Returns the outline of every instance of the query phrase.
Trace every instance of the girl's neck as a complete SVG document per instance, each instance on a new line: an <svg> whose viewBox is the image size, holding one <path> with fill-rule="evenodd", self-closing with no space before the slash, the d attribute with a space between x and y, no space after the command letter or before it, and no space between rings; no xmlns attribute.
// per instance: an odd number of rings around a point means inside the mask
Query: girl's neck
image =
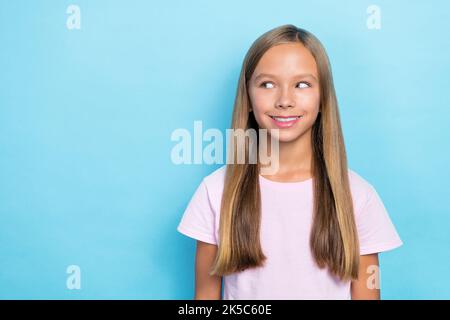
<svg viewBox="0 0 450 320"><path fill-rule="evenodd" d="M275 174L268 177L270 179L275 180L298 181L302 181L311 178L312 174L312 157L311 134L311 130L309 130L292 142L283 142L279 141L279 147L278 160L279 166L278 170ZM271 151L270 144L270 139L268 139L268 146L267 150ZM270 158L273 158L272 154Z"/></svg>

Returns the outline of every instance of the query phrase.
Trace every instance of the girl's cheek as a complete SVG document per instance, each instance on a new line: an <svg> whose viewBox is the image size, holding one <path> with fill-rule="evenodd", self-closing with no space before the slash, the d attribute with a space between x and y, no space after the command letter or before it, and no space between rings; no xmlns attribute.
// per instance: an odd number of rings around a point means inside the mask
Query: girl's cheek
<svg viewBox="0 0 450 320"><path fill-rule="evenodd" d="M319 101L319 97L317 93L313 92L308 92L310 93L302 93L297 95L296 100L296 106L297 106L303 109L311 111L312 110L317 106Z"/></svg>
<svg viewBox="0 0 450 320"><path fill-rule="evenodd" d="M253 105L258 109L261 110L267 111L268 108L269 110L274 103L274 97L273 93L267 92L263 92L265 93L258 93L253 95L252 100Z"/></svg>

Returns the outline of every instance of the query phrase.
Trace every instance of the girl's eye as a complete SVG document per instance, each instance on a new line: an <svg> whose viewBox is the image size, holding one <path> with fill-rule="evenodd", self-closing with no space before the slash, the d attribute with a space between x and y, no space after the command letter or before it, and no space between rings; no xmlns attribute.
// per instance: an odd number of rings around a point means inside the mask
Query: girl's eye
<svg viewBox="0 0 450 320"><path fill-rule="evenodd" d="M270 82L264 82L259 85L265 88L273 88L273 84ZM269 86L270 87L265 86L268 84L272 86L271 87Z"/></svg>
<svg viewBox="0 0 450 320"><path fill-rule="evenodd" d="M311 84L305 81L301 81L303 82L300 82L296 85L300 85L299 88L307 88L311 87ZM266 81L266 82L261 83L260 87L269 88L273 88L273 83L271 82Z"/></svg>
<svg viewBox="0 0 450 320"><path fill-rule="evenodd" d="M310 83L304 81L302 82L297 83L302 86L299 87L301 88L307 88L311 86Z"/></svg>

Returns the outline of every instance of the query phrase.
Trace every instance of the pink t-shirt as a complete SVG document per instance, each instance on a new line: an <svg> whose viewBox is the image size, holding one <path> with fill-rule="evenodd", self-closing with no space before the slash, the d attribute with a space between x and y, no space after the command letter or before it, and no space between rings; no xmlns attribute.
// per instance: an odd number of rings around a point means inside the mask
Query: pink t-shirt
<svg viewBox="0 0 450 320"><path fill-rule="evenodd" d="M260 236L262 249L267 258L265 265L261 267L248 269L223 277L224 285L224 300L241 299L350 299L350 281L344 282L329 273L327 269L321 269L316 265L310 250L309 241L313 209L313 188L312 179L299 182L276 182L260 176L261 202L261 225ZM354 207L356 224L359 238L361 255L381 252L393 249L402 245L402 241L397 233L381 200L373 186L349 168L349 178ZM224 165L204 178L189 203L177 228L179 232L198 240L217 245L219 238L219 229L220 207L226 166Z"/></svg>

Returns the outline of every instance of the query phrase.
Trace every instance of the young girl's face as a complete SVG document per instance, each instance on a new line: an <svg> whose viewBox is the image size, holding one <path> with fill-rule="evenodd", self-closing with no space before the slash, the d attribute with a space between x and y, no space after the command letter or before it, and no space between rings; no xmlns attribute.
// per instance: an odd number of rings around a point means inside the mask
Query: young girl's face
<svg viewBox="0 0 450 320"><path fill-rule="evenodd" d="M301 43L288 43L274 46L265 52L258 63L249 81L248 88L252 110L259 127L265 129L279 129L279 142L289 142L297 139L310 131L318 115L320 103L320 96L317 67L315 60L311 53Z"/></svg>

